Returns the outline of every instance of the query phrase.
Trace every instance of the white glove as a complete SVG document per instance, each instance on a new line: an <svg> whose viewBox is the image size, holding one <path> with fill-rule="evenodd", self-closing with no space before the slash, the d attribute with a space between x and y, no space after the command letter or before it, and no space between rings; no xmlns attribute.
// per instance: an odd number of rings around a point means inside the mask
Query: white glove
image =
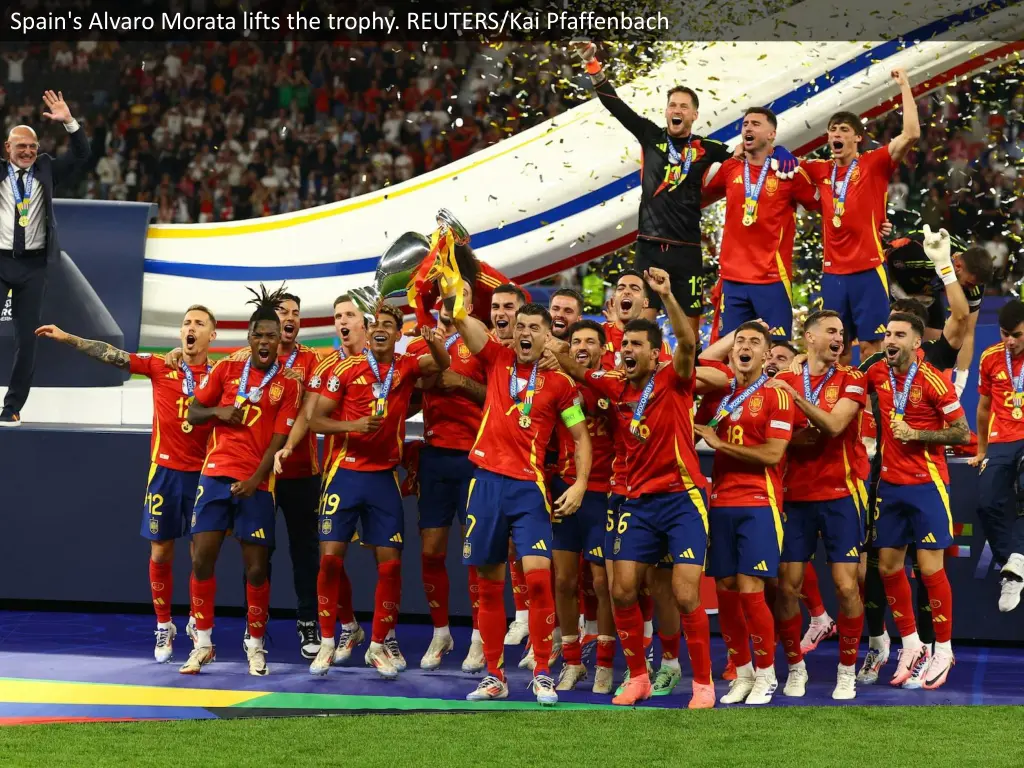
<svg viewBox="0 0 1024 768"><path fill-rule="evenodd" d="M945 229L940 229L937 233L933 233L929 225L925 223L923 247L926 255L932 263L939 277L946 286L957 280L951 257L951 245L949 235Z"/></svg>
<svg viewBox="0 0 1024 768"><path fill-rule="evenodd" d="M953 376L953 380L958 399L961 397L965 389L968 379L969 371L967 370L956 369Z"/></svg>

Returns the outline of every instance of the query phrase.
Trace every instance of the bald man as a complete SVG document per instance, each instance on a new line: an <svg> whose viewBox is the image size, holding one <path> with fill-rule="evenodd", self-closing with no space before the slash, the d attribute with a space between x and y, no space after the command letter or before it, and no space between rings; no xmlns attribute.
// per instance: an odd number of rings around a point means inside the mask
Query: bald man
<svg viewBox="0 0 1024 768"><path fill-rule="evenodd" d="M34 331L41 323L42 306L47 277L47 263L60 260L60 252L53 206L54 188L84 166L90 154L89 139L72 115L60 92L46 91L43 96L45 119L62 122L70 137L70 151L55 158L38 152L38 139L34 130L25 124L12 128L5 143L6 158L0 178L0 303L10 294L16 349L9 386L0 415L0 427L20 426L22 408L28 397L34 372L36 339Z"/></svg>

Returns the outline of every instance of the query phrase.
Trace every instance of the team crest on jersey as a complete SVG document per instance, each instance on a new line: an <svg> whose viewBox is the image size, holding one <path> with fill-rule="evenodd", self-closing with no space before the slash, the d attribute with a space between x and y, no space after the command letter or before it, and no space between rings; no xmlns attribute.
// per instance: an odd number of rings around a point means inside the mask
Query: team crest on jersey
<svg viewBox="0 0 1024 768"><path fill-rule="evenodd" d="M779 179L773 175L768 177L765 183L765 191L770 195L775 194L778 189L779 185Z"/></svg>
<svg viewBox="0 0 1024 768"><path fill-rule="evenodd" d="M321 377L318 375L314 375L309 382L309 389L314 390L318 390L321 385Z"/></svg>
<svg viewBox="0 0 1024 768"><path fill-rule="evenodd" d="M923 397L923 390L921 386L915 385L911 387L911 389L909 398L911 403L915 404L915 405L920 403Z"/></svg>
<svg viewBox="0 0 1024 768"><path fill-rule="evenodd" d="M284 387L282 383L278 382L273 382L269 390L269 397L271 404L275 404L279 402L284 392Z"/></svg>
<svg viewBox="0 0 1024 768"><path fill-rule="evenodd" d="M337 376L333 375L328 379L327 385L327 390L332 393L338 392L340 388L340 380Z"/></svg>
<svg viewBox="0 0 1024 768"><path fill-rule="evenodd" d="M535 391L539 391L544 387L545 377L541 375L537 377L535 384Z"/></svg>
<svg viewBox="0 0 1024 768"><path fill-rule="evenodd" d="M469 360L471 356L471 352L465 344L461 343L458 346L458 354L460 359L464 361Z"/></svg>
<svg viewBox="0 0 1024 768"><path fill-rule="evenodd" d="M752 396L749 400L750 414L753 416L757 415L762 409L764 404L764 397L760 394Z"/></svg>
<svg viewBox="0 0 1024 768"><path fill-rule="evenodd" d="M831 385L826 387L825 392L825 399L830 405L834 405L837 401L839 397L839 393L840 389L838 385Z"/></svg>

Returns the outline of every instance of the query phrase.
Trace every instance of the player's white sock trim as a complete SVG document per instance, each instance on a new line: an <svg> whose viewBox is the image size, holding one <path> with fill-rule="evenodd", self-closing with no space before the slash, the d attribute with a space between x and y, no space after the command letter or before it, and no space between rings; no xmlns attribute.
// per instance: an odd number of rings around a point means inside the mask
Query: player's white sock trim
<svg viewBox="0 0 1024 768"><path fill-rule="evenodd" d="M472 631L471 642L482 642L482 637L479 629L475 629Z"/></svg>
<svg viewBox="0 0 1024 768"><path fill-rule="evenodd" d="M947 653L952 654L951 641L941 642L936 641L935 646L935 653L937 654L942 651L944 651Z"/></svg>
<svg viewBox="0 0 1024 768"><path fill-rule="evenodd" d="M388 640L393 639L396 637L396 633L394 629L390 629L387 634L384 640Z"/></svg>
<svg viewBox="0 0 1024 768"><path fill-rule="evenodd" d="M822 625L826 625L834 621L826 611L820 615L815 617L811 617L810 623L815 624Z"/></svg>
<svg viewBox="0 0 1024 768"><path fill-rule="evenodd" d="M902 638L902 646L906 649L916 649L921 647L922 643L917 632L914 632Z"/></svg>
<svg viewBox="0 0 1024 768"><path fill-rule="evenodd" d="M528 623L529 617L529 609L525 610L516 610L515 615L515 621L524 623Z"/></svg>
<svg viewBox="0 0 1024 768"><path fill-rule="evenodd" d="M158 622L157 624L158 630L169 630L171 627L173 622L169 621L167 622Z"/></svg>
<svg viewBox="0 0 1024 768"><path fill-rule="evenodd" d="M196 630L196 647L212 647L212 630Z"/></svg>
<svg viewBox="0 0 1024 768"><path fill-rule="evenodd" d="M599 630L598 629L598 624L596 620L585 620L584 625L584 631L586 635L597 635Z"/></svg>
<svg viewBox="0 0 1024 768"><path fill-rule="evenodd" d="M680 662L678 658L667 659L663 657L661 662L662 666L670 668L677 671L681 671Z"/></svg>
<svg viewBox="0 0 1024 768"><path fill-rule="evenodd" d="M869 636L869 649L883 650L889 639L888 631L884 631L882 635L878 636Z"/></svg>
<svg viewBox="0 0 1024 768"><path fill-rule="evenodd" d="M737 677L741 677L753 679L754 677L754 669L752 663L750 662L736 668Z"/></svg>
<svg viewBox="0 0 1024 768"><path fill-rule="evenodd" d="M644 637L649 638L653 637L654 630L653 625L653 621L644 621Z"/></svg>
<svg viewBox="0 0 1024 768"><path fill-rule="evenodd" d="M438 638L442 638L450 637L450 632L449 625L445 625L442 627L434 627L433 632L433 636L436 640Z"/></svg>
<svg viewBox="0 0 1024 768"><path fill-rule="evenodd" d="M354 621L349 623L343 623L342 628L347 631L356 631L359 627L359 623Z"/></svg>
<svg viewBox="0 0 1024 768"><path fill-rule="evenodd" d="M791 672L795 670L805 670L806 666L804 660L802 660L794 664L789 664L789 669Z"/></svg>
<svg viewBox="0 0 1024 768"><path fill-rule="evenodd" d="M567 645L579 640L579 634L573 634L571 635L563 635L562 638L563 644Z"/></svg>

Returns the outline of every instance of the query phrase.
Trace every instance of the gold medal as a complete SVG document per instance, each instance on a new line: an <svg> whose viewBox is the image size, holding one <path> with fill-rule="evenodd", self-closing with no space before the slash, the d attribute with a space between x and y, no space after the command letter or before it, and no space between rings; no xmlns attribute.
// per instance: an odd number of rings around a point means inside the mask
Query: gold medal
<svg viewBox="0 0 1024 768"><path fill-rule="evenodd" d="M598 407L601 409L606 409L610 406L609 400L605 398L598 399Z"/></svg>
<svg viewBox="0 0 1024 768"><path fill-rule="evenodd" d="M519 426L524 429L527 429L531 426L532 420L528 415L522 414L519 419Z"/></svg>
<svg viewBox="0 0 1024 768"><path fill-rule="evenodd" d="M899 413L895 413L892 417L893 421L899 422L904 420L904 415Z"/></svg>
<svg viewBox="0 0 1024 768"><path fill-rule="evenodd" d="M1012 417L1016 420L1020 420L1024 415L1024 410L1020 407L1014 407L1012 411Z"/></svg>
<svg viewBox="0 0 1024 768"><path fill-rule="evenodd" d="M183 433L188 434L193 430L193 425L186 421L183 421L181 425L181 429Z"/></svg>
<svg viewBox="0 0 1024 768"><path fill-rule="evenodd" d="M841 217L837 214L835 214L832 219L833 226L837 228L841 227L842 221Z"/></svg>
<svg viewBox="0 0 1024 768"><path fill-rule="evenodd" d="M29 222L29 218L27 214L22 214L19 219L18 223L22 228L26 228Z"/></svg>
<svg viewBox="0 0 1024 768"><path fill-rule="evenodd" d="M750 226L755 222L754 217L748 213L743 216L742 223L745 226Z"/></svg>

